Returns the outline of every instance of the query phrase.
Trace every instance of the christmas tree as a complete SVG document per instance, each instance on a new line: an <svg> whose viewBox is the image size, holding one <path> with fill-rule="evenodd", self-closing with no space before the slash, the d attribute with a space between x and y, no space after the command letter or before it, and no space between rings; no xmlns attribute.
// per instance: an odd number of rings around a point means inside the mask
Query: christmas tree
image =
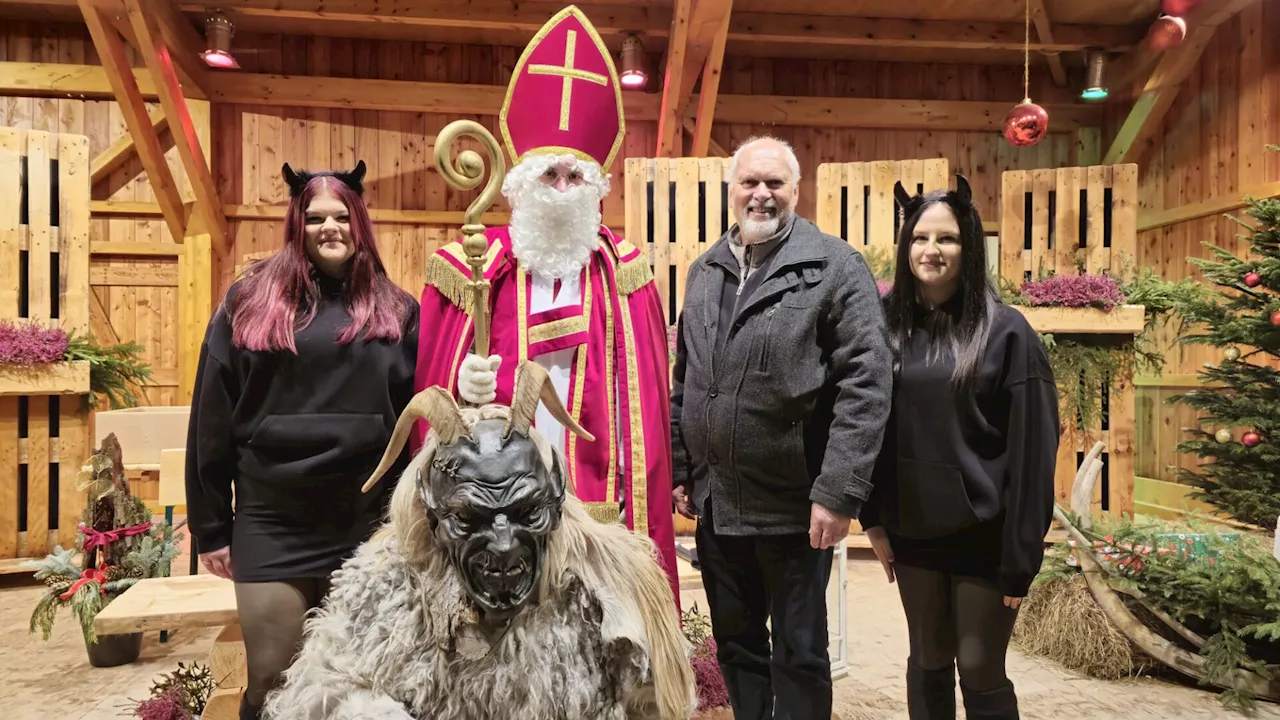
<svg viewBox="0 0 1280 720"><path fill-rule="evenodd" d="M1253 222L1232 218L1244 228L1251 247L1243 259L1211 243L1204 243L1216 259L1189 258L1218 289L1184 300L1178 310L1184 323L1183 341L1223 348L1222 361L1208 364L1199 372L1202 388L1169 399L1198 409L1202 425L1221 427L1215 432L1192 430L1194 438L1178 444L1178 452L1193 453L1205 461L1198 470L1181 470L1183 480L1197 487L1192 496L1216 506L1223 514L1263 528L1275 527L1280 511L1280 260L1280 199L1248 199L1246 215Z"/></svg>

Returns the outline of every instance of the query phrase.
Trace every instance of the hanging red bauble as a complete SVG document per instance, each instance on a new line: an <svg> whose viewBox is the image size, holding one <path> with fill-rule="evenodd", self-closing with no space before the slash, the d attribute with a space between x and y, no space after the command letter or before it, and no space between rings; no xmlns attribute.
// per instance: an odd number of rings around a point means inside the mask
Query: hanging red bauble
<svg viewBox="0 0 1280 720"><path fill-rule="evenodd" d="M1195 9L1204 2L1202 0L1163 0L1162 5L1162 11L1167 14L1172 15L1184 15Z"/></svg>
<svg viewBox="0 0 1280 720"><path fill-rule="evenodd" d="M1041 141L1047 133L1049 119L1047 111L1042 107L1032 102L1029 97L1012 108L1006 116L1003 126L1003 135L1010 144L1019 147L1030 147Z"/></svg>
<svg viewBox="0 0 1280 720"><path fill-rule="evenodd" d="M1163 15L1152 25L1148 33L1147 38L1153 48L1157 50L1167 50L1177 45L1186 37L1186 23L1182 18L1168 15Z"/></svg>
<svg viewBox="0 0 1280 720"><path fill-rule="evenodd" d="M1280 327L1280 311L1273 311L1270 316L1270 323L1276 327Z"/></svg>
<svg viewBox="0 0 1280 720"><path fill-rule="evenodd" d="M1243 278L1245 285L1252 288L1260 284L1261 280L1259 273L1251 271L1245 274Z"/></svg>
<svg viewBox="0 0 1280 720"><path fill-rule="evenodd" d="M1261 442L1261 438L1259 434L1252 431L1250 431L1243 434L1241 441L1244 446L1251 448L1256 446Z"/></svg>

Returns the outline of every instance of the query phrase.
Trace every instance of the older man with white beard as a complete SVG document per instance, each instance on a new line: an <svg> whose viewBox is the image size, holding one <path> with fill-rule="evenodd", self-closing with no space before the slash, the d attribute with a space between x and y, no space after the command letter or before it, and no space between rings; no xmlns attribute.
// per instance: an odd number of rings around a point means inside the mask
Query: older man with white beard
<svg viewBox="0 0 1280 720"><path fill-rule="evenodd" d="M670 490L669 367L664 314L645 255L601 224L601 202L610 190L608 171L625 133L619 82L609 51L580 10L571 6L554 16L535 37L515 67L500 118L502 136L513 163L501 189L513 209L509 225L485 230L489 243L484 273L490 284L491 334L489 357L474 355L468 264L460 241L452 242L430 257L421 299L421 327L416 382L417 390L436 385L453 390L466 403L510 403L516 365L529 358L545 368L574 420L595 437L592 443L568 432L543 407L535 417L535 427L565 455L572 490L601 522L621 522L652 539L679 605ZM415 429L414 448L420 447L428 428L420 421Z"/></svg>

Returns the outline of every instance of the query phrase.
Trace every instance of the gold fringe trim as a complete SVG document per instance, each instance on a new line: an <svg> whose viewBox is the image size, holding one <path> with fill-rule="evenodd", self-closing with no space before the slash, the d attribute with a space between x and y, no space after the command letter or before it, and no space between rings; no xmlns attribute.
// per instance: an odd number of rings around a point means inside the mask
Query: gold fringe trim
<svg viewBox="0 0 1280 720"><path fill-rule="evenodd" d="M618 288L621 295L626 296L638 290L653 281L654 277L644 255L642 254L627 262L622 264L617 268L616 275Z"/></svg>
<svg viewBox="0 0 1280 720"><path fill-rule="evenodd" d="M455 305L469 316L472 312L469 289L471 281L469 277L463 274L451 263L440 255L432 254L426 263L425 284L435 288Z"/></svg>
<svg viewBox="0 0 1280 720"><path fill-rule="evenodd" d="M620 520L620 515L619 504L616 502L583 502L588 514L596 521L603 524L619 524Z"/></svg>

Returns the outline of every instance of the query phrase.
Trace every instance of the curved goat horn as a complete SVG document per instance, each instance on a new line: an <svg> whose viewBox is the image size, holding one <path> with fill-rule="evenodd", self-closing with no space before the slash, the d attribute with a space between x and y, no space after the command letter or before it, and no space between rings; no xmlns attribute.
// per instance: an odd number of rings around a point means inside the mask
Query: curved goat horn
<svg viewBox="0 0 1280 720"><path fill-rule="evenodd" d="M573 420L566 410L551 381L547 370L534 362L526 360L517 367L510 415L504 435L509 436L512 430L527 436L540 400L546 406L554 418L575 434L590 442L594 442L594 437Z"/></svg>
<svg viewBox="0 0 1280 720"><path fill-rule="evenodd" d="M390 441L378 466L362 488L362 492L368 492L388 470L401 453L416 420L421 419L426 420L437 435L441 445L448 445L465 435L469 435L469 431L452 396L444 388L433 386L418 393L413 397L399 417L392 434Z"/></svg>

